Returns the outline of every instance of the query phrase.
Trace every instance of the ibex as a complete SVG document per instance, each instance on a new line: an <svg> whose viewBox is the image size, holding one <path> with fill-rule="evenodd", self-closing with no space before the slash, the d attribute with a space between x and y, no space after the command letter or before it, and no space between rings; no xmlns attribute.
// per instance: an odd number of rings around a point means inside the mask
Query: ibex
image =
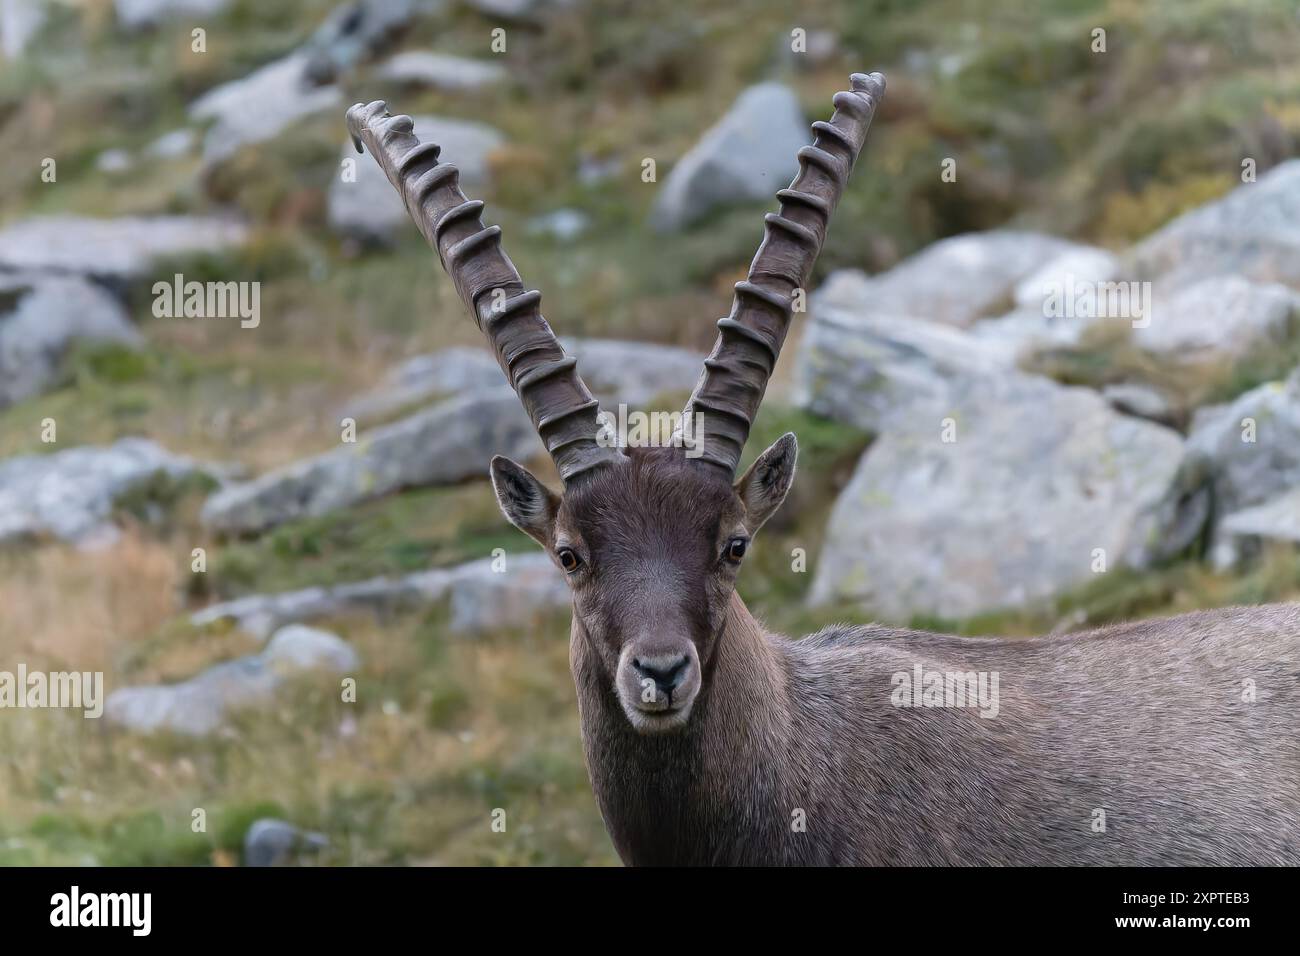
<svg viewBox="0 0 1300 956"><path fill-rule="evenodd" d="M735 592L738 571L755 535L782 502L795 476L796 437L782 436L734 481L742 450L792 319L792 299L805 285L884 88L881 74L854 74L831 119L814 123L815 141L799 150L800 171L766 220L765 235L685 409L697 418L697 458L673 447L621 449L601 440L597 406L500 244L500 228L481 223L482 203L463 196L455 167L439 163L439 146L416 140L409 116L390 116L383 102L353 106L346 116L355 145L374 154L476 319L556 465L565 490L558 496L519 464L498 455L489 469L503 515L547 550L570 583L573 612L570 653L590 782L614 846L627 864L1300 864L1300 605L1232 609L1029 640L973 639L870 625L833 627L795 641L767 633ZM996 694L977 709L944 696L963 689Z"/></svg>

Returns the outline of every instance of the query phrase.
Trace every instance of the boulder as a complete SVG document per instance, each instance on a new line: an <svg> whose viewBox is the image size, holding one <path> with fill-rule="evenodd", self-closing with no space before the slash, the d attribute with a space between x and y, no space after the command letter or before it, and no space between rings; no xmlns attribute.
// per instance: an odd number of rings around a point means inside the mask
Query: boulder
<svg viewBox="0 0 1300 956"><path fill-rule="evenodd" d="M48 0L0 0L0 50L6 59L11 61L20 57L25 53L32 40L41 32L48 17L49 9Z"/></svg>
<svg viewBox="0 0 1300 956"><path fill-rule="evenodd" d="M465 0L467 5L486 16L511 21L536 23L542 21L547 15L574 6L574 0Z"/></svg>
<svg viewBox="0 0 1300 956"><path fill-rule="evenodd" d="M427 51L406 51L392 57L377 68L376 75L379 79L397 83L416 85L451 91L470 91L501 82L506 76L506 70L500 63L489 60L467 58Z"/></svg>
<svg viewBox="0 0 1300 956"><path fill-rule="evenodd" d="M263 818L254 822L245 835L243 847L243 865L249 867L271 867L292 865L305 853L318 851L328 846L328 839L324 834L304 831L285 821L272 818Z"/></svg>
<svg viewBox="0 0 1300 956"><path fill-rule="evenodd" d="M179 159L189 154L195 145L197 137L194 131L186 128L181 128L162 134L145 148L145 154L154 159L167 160Z"/></svg>
<svg viewBox="0 0 1300 956"><path fill-rule="evenodd" d="M74 342L114 343L136 348L141 338L117 300L98 286L79 277L44 274L0 274L0 408L44 392L58 383L63 359Z"/></svg>
<svg viewBox="0 0 1300 956"><path fill-rule="evenodd" d="M202 470L191 460L170 454L153 442L138 438L125 438L108 447L78 447L49 454L21 456L0 461L0 542L21 538L50 536L86 547L111 542L118 534L111 520L114 504L122 495L154 479L159 473L178 479Z"/></svg>
<svg viewBox="0 0 1300 956"><path fill-rule="evenodd" d="M367 241L389 242L399 229L408 227L410 219L401 199L377 164L368 157L359 156L350 142L343 146L342 158L355 160L355 176L337 177L331 186L328 199L328 216L331 227L339 234ZM453 164L460 170L462 187L469 193L478 194L489 180L489 155L505 141L498 131L482 123L431 116L413 117L415 135L423 142L435 142L441 146L441 160Z"/></svg>
<svg viewBox="0 0 1300 956"><path fill-rule="evenodd" d="M1171 424L1176 418L1175 409L1169 398L1162 392L1151 386L1138 383L1117 383L1102 387L1101 395L1112 407L1121 412L1165 424Z"/></svg>
<svg viewBox="0 0 1300 956"><path fill-rule="evenodd" d="M369 433L362 430L356 443L344 443L332 451L276 469L250 481L229 484L210 497L201 511L206 526L229 535L258 532L293 519L327 513L407 488L447 484L485 475L494 453L524 459L542 450L541 442L515 394L505 387L489 394L474 393L444 402Z"/></svg>
<svg viewBox="0 0 1300 956"><path fill-rule="evenodd" d="M450 632L462 635L474 635L523 626L570 604L567 584L548 556L538 552L483 559L448 568L437 568L394 578L381 578L267 595L251 595L211 606L192 615L191 623L201 627L225 621L261 639L291 623L364 612L384 615L395 611L425 608L451 598Z"/></svg>
<svg viewBox="0 0 1300 956"><path fill-rule="evenodd" d="M1096 318L1085 316L1059 316L1046 314L1040 305L1020 307L1006 315L979 320L969 327L968 334L982 345L999 351L1013 364L1047 350L1075 348L1082 343L1084 332L1095 323Z"/></svg>
<svg viewBox="0 0 1300 956"><path fill-rule="evenodd" d="M968 326L981 318L1005 314L1014 302L1018 284L1061 256L1087 248L1050 236L1029 232L996 230L988 232L964 234L936 242L886 272L870 277L854 269L835 273L827 281L823 299L828 304L863 314L913 317L956 326Z"/></svg>
<svg viewBox="0 0 1300 956"><path fill-rule="evenodd" d="M1225 197L1180 216L1138 245L1127 257L1126 268L1173 289L1182 288L1206 277L1234 275L1260 282L1280 282L1300 289L1300 159L1292 159L1261 175L1256 182L1239 185Z"/></svg>
<svg viewBox="0 0 1300 956"><path fill-rule="evenodd" d="M449 630L454 634L471 635L489 633L526 626L546 615L570 606L569 588L562 574L547 555L538 553L505 557L503 567L489 558L452 568L445 579L445 592L450 598Z"/></svg>
<svg viewBox="0 0 1300 956"><path fill-rule="evenodd" d="M105 703L105 717L110 723L136 733L168 732L192 736L206 736L220 729L235 711L257 706L268 706L275 703L286 680L318 670L344 675L354 672L360 663L355 651L344 640L326 632L297 627L276 633L264 652L216 664L187 681L166 685L125 687L110 693Z"/></svg>
<svg viewBox="0 0 1300 956"><path fill-rule="evenodd" d="M369 392L351 399L341 410L341 415L363 423L379 421L417 405L427 403L435 399L488 391L497 393L508 389L503 372L491 352L483 348L468 346L454 346L408 359L389 371L381 384Z"/></svg>
<svg viewBox="0 0 1300 956"><path fill-rule="evenodd" d="M134 159L127 150L120 148L114 148L101 152L95 159L96 170L107 175L119 175L130 171L134 166Z"/></svg>
<svg viewBox="0 0 1300 956"><path fill-rule="evenodd" d="M125 217L109 219L96 219L61 214L27 218L0 230L0 270L68 272L117 280L145 278L160 257L217 252L242 244L248 236L246 226L229 218L181 216Z"/></svg>
<svg viewBox="0 0 1300 956"><path fill-rule="evenodd" d="M1300 483L1300 372L1284 382L1267 383L1242 394L1230 403L1199 409L1193 418L1187 440L1189 481L1206 480L1212 484L1216 514L1227 515L1250 506L1261 504Z"/></svg>
<svg viewBox="0 0 1300 956"><path fill-rule="evenodd" d="M1300 324L1300 295L1283 285L1275 283L1258 283L1233 275L1207 278L1167 295L1158 296L1154 299L1150 323L1133 329L1133 340L1138 346L1167 360L1182 362L1244 358L1287 342Z"/></svg>
<svg viewBox="0 0 1300 956"><path fill-rule="evenodd" d="M798 171L797 151L812 140L795 93L785 85L769 82L746 88L727 112L672 168L655 200L651 221L654 228L665 233L682 230L721 206L748 201L771 201L776 191L788 185Z"/></svg>
<svg viewBox="0 0 1300 956"><path fill-rule="evenodd" d="M307 52L296 51L258 69L249 75L214 88L190 105L189 114L194 121L212 121L204 140L203 163L209 167L223 162L244 146L273 139L299 119L324 111L342 108L342 92L334 85L315 85L308 76L310 58Z"/></svg>
<svg viewBox="0 0 1300 956"><path fill-rule="evenodd" d="M1041 313L1045 304L1071 285L1098 284L1114 280L1119 276L1121 268L1118 258L1106 250L1094 247L1080 245L1071 248L1045 263L1016 284L1014 291L1014 300L1017 308L1038 309Z"/></svg>
<svg viewBox="0 0 1300 956"><path fill-rule="evenodd" d="M1096 392L1026 377L1009 379L958 397L957 405L946 417L887 431L869 448L834 507L810 595L813 604L855 603L890 620L905 621L919 614L963 619L984 612L1040 602L1089 582L1099 570L1125 565L1141 568L1185 546L1203 526L1207 508L1204 498L1171 501L1168 495L1184 458L1182 440L1173 430L1114 412Z"/></svg>
<svg viewBox="0 0 1300 956"><path fill-rule="evenodd" d="M274 634L260 657L276 672L295 673L320 669L345 674L356 670L360 665L359 655L351 646L332 633L298 624L293 624L280 629Z"/></svg>
<svg viewBox="0 0 1300 956"><path fill-rule="evenodd" d="M126 30L138 30L156 26L165 20L186 17L190 18L214 16L224 11L231 0L114 0L114 7L118 23Z"/></svg>
<svg viewBox="0 0 1300 956"><path fill-rule="evenodd" d="M836 273L812 299L810 318L796 357L794 402L811 412L878 434L919 418L932 423L947 413L959 394L978 391L999 381L1023 376L1015 370L1010 351L980 340L964 330L943 324L842 306L845 299L835 294L843 273Z"/></svg>
<svg viewBox="0 0 1300 956"><path fill-rule="evenodd" d="M705 356L690 349L628 340L562 337L560 341L567 352L577 357L583 380L604 405L626 404L632 407L645 407L657 397L667 393L688 392L694 387L702 371Z"/></svg>
<svg viewBox="0 0 1300 956"><path fill-rule="evenodd" d="M1261 545L1267 542L1277 543L1300 544L1300 488L1293 487L1274 495L1262 503L1231 513L1222 519L1216 529L1216 540L1210 557L1217 568L1224 569L1234 566L1246 556L1258 551Z"/></svg>
<svg viewBox="0 0 1300 956"><path fill-rule="evenodd" d="M282 680L257 656L250 656L214 665L193 679L169 685L123 687L110 693L105 704L105 717L110 724L135 733L146 734L165 732L191 736L205 736L218 730L231 712L248 707L268 705L274 701Z"/></svg>
<svg viewBox="0 0 1300 956"><path fill-rule="evenodd" d="M355 0L335 8L306 44L304 51L308 58L307 76L313 83L320 84L331 82L357 65L382 50L394 36L407 27L417 13L428 13L442 8L444 0Z"/></svg>
<svg viewBox="0 0 1300 956"><path fill-rule="evenodd" d="M582 212L574 209L563 208L532 218L527 225L527 231L529 235L543 236L561 242L569 243L580 237L589 228L589 218Z"/></svg>
<svg viewBox="0 0 1300 956"><path fill-rule="evenodd" d="M577 357L583 379L596 397L608 406L626 405L643 408L659 395L691 390L703 367L703 355L686 349L641 342L606 339L565 338L560 339L565 351ZM409 407L438 397L483 392L498 394L511 393L496 359L485 348L453 347L413 358L394 368L379 387L350 401L341 412L360 421L377 421Z"/></svg>

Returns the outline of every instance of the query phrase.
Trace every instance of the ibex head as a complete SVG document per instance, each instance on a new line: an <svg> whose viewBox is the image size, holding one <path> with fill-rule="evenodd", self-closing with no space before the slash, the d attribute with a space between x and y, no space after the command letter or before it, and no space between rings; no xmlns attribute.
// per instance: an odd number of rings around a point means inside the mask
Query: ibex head
<svg viewBox="0 0 1300 956"><path fill-rule="evenodd" d="M711 660L744 556L755 533L782 502L793 480L798 445L790 433L769 447L739 479L734 478L745 442L788 330L795 294L804 288L884 87L883 75L853 74L851 91L836 93L831 121L814 123L815 141L798 152L801 170L789 187L778 191L781 212L767 215L765 235L745 281L738 283L730 315L718 321L720 334L684 412L695 429L694 456L674 447L620 450L601 441L597 405L539 311L540 294L526 288L500 245L500 229L481 224L482 201L470 201L460 192L456 167L438 163L439 147L416 140L409 117L389 115L383 102L352 106L347 119L355 142L370 147L488 339L559 470L565 492L558 496L519 464L501 457L493 458L490 476L506 519L542 545L565 574L573 593L575 636L586 640L633 727L642 732L664 732L687 725L695 701L706 688Z"/></svg>
<svg viewBox="0 0 1300 956"><path fill-rule="evenodd" d="M797 447L793 434L787 434L770 447L734 484L718 467L696 465L674 448L629 448L620 465L603 469L567 485L563 496L556 495L520 465L499 456L492 461L491 473L498 500L508 520L540 543L566 574L573 596L574 625L587 639L629 719L639 731L661 731L684 725L707 673L716 636L720 633L743 558L755 533L782 502L794 476Z"/></svg>

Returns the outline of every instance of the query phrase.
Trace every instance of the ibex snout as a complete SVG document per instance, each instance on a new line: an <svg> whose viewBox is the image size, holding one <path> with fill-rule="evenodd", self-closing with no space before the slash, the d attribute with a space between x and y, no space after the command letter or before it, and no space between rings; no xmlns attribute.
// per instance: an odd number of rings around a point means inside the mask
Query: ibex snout
<svg viewBox="0 0 1300 956"><path fill-rule="evenodd" d="M685 724L700 687L700 664L695 646L689 639L671 643L634 641L625 646L620 656L616 686L622 705L634 727L643 732L660 732L676 728Z"/></svg>

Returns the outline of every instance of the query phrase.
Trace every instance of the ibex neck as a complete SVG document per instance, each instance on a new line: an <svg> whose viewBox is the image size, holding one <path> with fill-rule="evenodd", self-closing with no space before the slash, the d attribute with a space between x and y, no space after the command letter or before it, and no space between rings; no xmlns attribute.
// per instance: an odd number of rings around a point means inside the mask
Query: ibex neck
<svg viewBox="0 0 1300 956"><path fill-rule="evenodd" d="M739 597L733 595L722 631L705 666L707 674L687 729L661 735L642 735L633 730L579 623L575 621L571 645L571 660L578 693L587 764L596 798L616 848L628 864L677 864L745 862L734 857L749 842L740 830L760 818L779 826L788 816L779 773L789 756L790 717L783 660Z"/></svg>

